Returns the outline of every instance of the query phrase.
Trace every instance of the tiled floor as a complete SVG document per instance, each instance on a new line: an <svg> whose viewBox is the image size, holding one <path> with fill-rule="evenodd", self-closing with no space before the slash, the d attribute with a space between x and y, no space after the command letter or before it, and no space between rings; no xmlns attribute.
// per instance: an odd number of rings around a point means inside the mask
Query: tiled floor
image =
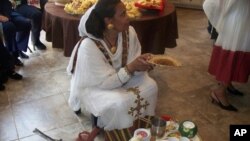
<svg viewBox="0 0 250 141"><path fill-rule="evenodd" d="M218 106L211 104L209 97L209 91L216 83L213 78L207 73L207 69L211 52L212 41L209 39L209 35L206 30L207 20L203 12L199 10L181 9L177 9L179 33L178 45L176 48L166 49L166 54L173 56L182 62L183 66L179 68L156 68L149 74L155 79L159 86L159 94L158 105L156 110L158 115L169 114L175 117L181 121L186 119L193 120L198 126L199 133L203 141L229 141L229 124L250 124L250 90L250 81L246 84L236 84L237 88L245 93L245 97L240 97L230 96L230 100L240 111L236 113L221 110ZM90 130L91 123L88 118L84 116L78 117L72 112L67 103L69 91L69 84L70 78L65 71L69 58L64 57L62 49L56 49L51 47L51 43L44 41L44 32L41 40L49 47L46 51L40 51L30 54L30 59L24 61L25 66L17 69L25 78L21 81L17 81L9 80L6 86L6 90L0 93L0 141L41 141L45 140L31 132L36 128L55 138L61 138L65 141L74 141L80 131L85 130ZM98 141L103 141L102 137L99 137Z"/></svg>

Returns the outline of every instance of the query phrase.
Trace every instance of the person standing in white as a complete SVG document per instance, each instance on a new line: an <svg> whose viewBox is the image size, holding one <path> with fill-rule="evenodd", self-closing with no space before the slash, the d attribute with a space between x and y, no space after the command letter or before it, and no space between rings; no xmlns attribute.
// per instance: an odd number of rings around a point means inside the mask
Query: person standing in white
<svg viewBox="0 0 250 141"><path fill-rule="evenodd" d="M240 96L243 96L243 93L236 89L232 84L232 82L246 83L248 80L250 72L250 27L248 24L250 21L250 0L205 0L203 7L205 12L212 25L215 27L218 32L218 37L214 45L208 70L209 73L215 76L215 78L219 83L216 89L212 91L210 96L212 100L212 102L218 104L222 109L230 111L238 111L237 108L230 104L226 94L228 93Z"/></svg>

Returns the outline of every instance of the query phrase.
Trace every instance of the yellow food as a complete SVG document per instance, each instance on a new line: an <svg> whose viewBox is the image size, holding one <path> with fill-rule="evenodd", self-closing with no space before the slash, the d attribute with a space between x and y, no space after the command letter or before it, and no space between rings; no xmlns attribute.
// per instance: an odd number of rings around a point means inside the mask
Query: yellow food
<svg viewBox="0 0 250 141"><path fill-rule="evenodd" d="M147 62L153 63L151 64L155 64L161 66L170 66L177 67L181 66L181 63L176 60L173 58L169 56L163 55L155 55Z"/></svg>
<svg viewBox="0 0 250 141"><path fill-rule="evenodd" d="M64 8L65 11L70 14L84 14L88 9L89 8L99 0L74 0L70 3L67 3ZM141 14L138 8L134 6L134 4L136 0L123 0L123 2L126 7L127 13L130 19L131 18L136 18L141 16Z"/></svg>
<svg viewBox="0 0 250 141"><path fill-rule="evenodd" d="M158 7L160 8L162 3L162 0L138 0L138 3L144 6L151 7L149 6Z"/></svg>
<svg viewBox="0 0 250 141"><path fill-rule="evenodd" d="M74 14L84 14L87 10L89 8L98 1L96 0L73 0L71 3L67 3L64 8L64 9L67 13Z"/></svg>
<svg viewBox="0 0 250 141"><path fill-rule="evenodd" d="M180 139L181 135L179 132L173 132L169 134L168 133L167 137L175 137L179 139Z"/></svg>
<svg viewBox="0 0 250 141"><path fill-rule="evenodd" d="M166 131L167 132L171 131L176 129L176 122L171 120L167 122Z"/></svg>
<svg viewBox="0 0 250 141"><path fill-rule="evenodd" d="M127 13L129 17L129 18L133 19L131 18L136 18L141 16L141 12L139 11L138 7L136 7L134 3L135 3L135 0L123 0L123 2L126 7Z"/></svg>

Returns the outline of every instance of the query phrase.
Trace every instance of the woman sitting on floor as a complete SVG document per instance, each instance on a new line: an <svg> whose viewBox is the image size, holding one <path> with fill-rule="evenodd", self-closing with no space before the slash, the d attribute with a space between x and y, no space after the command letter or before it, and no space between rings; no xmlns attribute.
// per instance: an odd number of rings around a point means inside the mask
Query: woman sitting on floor
<svg viewBox="0 0 250 141"><path fill-rule="evenodd" d="M155 111L158 89L155 81L148 76L147 71L152 70L154 66L146 61L152 56L149 54L145 54L141 55L141 46L137 37L137 35L133 27L129 26L129 21L124 4L119 0L99 0L97 4L93 6L82 16L79 27L80 36L85 37L82 41L77 44L73 51L67 70L72 75L69 102L70 107L77 113L81 113L78 111L83 108L98 118L97 122L97 126L107 131L117 129L121 129L131 127L136 118L130 114L128 114L130 109L137 106L136 100L138 100L138 96L140 96L142 101L141 102L145 104L145 108L142 108L139 113L140 118L147 115L151 116L155 115ZM89 138L88 138L88 141L94 140Z"/></svg>

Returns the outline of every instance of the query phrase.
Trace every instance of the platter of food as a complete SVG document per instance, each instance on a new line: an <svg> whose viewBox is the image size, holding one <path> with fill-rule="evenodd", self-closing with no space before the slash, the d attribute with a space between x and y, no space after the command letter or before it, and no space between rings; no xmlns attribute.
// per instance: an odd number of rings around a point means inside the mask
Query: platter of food
<svg viewBox="0 0 250 141"><path fill-rule="evenodd" d="M164 136L160 139L156 140L159 141L201 141L201 139L199 135L198 135L196 131L195 134L191 134L194 136L189 136L185 134L184 135L180 129L182 127L183 123L184 122L184 123L189 122L194 124L195 125L192 121L184 121L180 123L180 124L177 122L173 120L169 120L171 121L167 121L166 132Z"/></svg>
<svg viewBox="0 0 250 141"><path fill-rule="evenodd" d="M170 56L166 55L152 55L151 59L148 60L148 62L153 64L157 66L164 67L179 67L183 65L177 60Z"/></svg>
<svg viewBox="0 0 250 141"><path fill-rule="evenodd" d="M98 0L72 0L64 5L64 11L69 14L72 15L77 15L75 16L83 15L91 6L95 4ZM135 6L135 0L124 0L123 2L126 7L127 13L130 19L132 19L136 18L141 17L142 13L140 12L138 7Z"/></svg>
<svg viewBox="0 0 250 141"><path fill-rule="evenodd" d="M136 6L143 9L156 10L163 11L164 9L165 4L164 1L166 0L137 0L139 1L135 2L135 6Z"/></svg>
<svg viewBox="0 0 250 141"><path fill-rule="evenodd" d="M202 141L202 140L199 134L197 133L193 136L188 138L187 136L182 136L182 134L179 130L180 126L179 123L174 120L168 120L170 121L166 121L166 126L165 133L162 138L158 138L157 136L156 141ZM150 132L150 129L139 128L134 132L134 136L128 141L148 141L150 140L149 137L153 137L152 136ZM140 133L143 132L142 134Z"/></svg>
<svg viewBox="0 0 250 141"><path fill-rule="evenodd" d="M73 0L72 2L65 4L64 11L69 14L74 15L83 15L92 5L96 3L97 0Z"/></svg>

